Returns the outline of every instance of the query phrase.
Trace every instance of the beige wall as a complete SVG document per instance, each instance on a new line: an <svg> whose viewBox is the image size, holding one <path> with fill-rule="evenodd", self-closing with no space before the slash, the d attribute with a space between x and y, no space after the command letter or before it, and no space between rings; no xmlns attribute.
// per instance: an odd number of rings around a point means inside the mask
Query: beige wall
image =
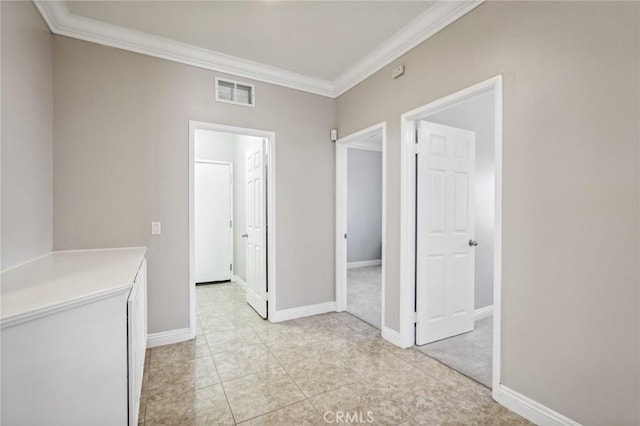
<svg viewBox="0 0 640 426"><path fill-rule="evenodd" d="M2 130L1 201L2 268L6 269L44 254L51 250L52 238L52 119L53 112L52 90L52 36L32 2L4 2L0 3L2 19L1 25L2 101Z"/></svg>
<svg viewBox="0 0 640 426"><path fill-rule="evenodd" d="M334 300L334 146L328 139L328 130L334 126L335 100L272 85L256 82L256 108L250 108L214 102L214 72L84 42L56 36L54 40L54 248L59 249L145 245L149 247L149 332L156 332L188 327L188 121L194 120L276 131L277 147L277 250L278 310ZM150 237L151 220L162 222L163 235Z"/></svg>
<svg viewBox="0 0 640 426"><path fill-rule="evenodd" d="M338 98L337 123L341 134L348 134L386 120L388 144L386 325L398 331L400 198L400 114L501 73L504 77L503 300L502 383L579 422L590 424L639 423L639 219L639 4L635 2L618 3L538 2L489 2L481 6ZM407 73L399 80L391 80L391 69L403 62Z"/></svg>

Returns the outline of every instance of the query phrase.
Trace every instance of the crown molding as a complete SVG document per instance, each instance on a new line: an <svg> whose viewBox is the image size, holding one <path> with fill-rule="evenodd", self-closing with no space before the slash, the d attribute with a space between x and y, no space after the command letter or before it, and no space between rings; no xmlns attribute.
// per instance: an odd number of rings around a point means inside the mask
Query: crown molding
<svg viewBox="0 0 640 426"><path fill-rule="evenodd" d="M335 96L339 96L396 59L460 18L481 4L485 0L475 0L471 1L440 1L433 5L411 22L405 26L357 63L348 69L333 81Z"/></svg>
<svg viewBox="0 0 640 426"><path fill-rule="evenodd" d="M54 34L78 39L189 65L299 90L334 98L333 84L329 81L312 77L201 48L172 40L86 18L70 13L64 1L33 0L36 6Z"/></svg>
<svg viewBox="0 0 640 426"><path fill-rule="evenodd" d="M65 1L33 0L35 5L54 34L65 36L176 62L312 93L332 98L337 97L478 6L485 0L448 1L440 1L436 3L333 81L308 76L183 43L87 18L70 13Z"/></svg>

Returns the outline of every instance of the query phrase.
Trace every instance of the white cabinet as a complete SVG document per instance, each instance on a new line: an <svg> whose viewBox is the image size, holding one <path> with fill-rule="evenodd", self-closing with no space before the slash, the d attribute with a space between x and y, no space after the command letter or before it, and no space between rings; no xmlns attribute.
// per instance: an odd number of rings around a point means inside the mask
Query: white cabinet
<svg viewBox="0 0 640 426"><path fill-rule="evenodd" d="M146 280L146 260L143 261L135 280L127 302L128 316L128 342L129 406L129 425L137 425L144 368L144 361L146 350L147 331Z"/></svg>
<svg viewBox="0 0 640 426"><path fill-rule="evenodd" d="M1 326L1 424L6 425L118 425L137 424L146 341L146 265L144 248L55 252L45 257L2 273Z"/></svg>

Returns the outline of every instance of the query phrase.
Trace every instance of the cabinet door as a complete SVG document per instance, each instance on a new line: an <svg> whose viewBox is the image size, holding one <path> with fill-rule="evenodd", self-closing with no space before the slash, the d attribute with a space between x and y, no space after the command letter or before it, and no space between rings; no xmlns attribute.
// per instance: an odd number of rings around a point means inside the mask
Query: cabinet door
<svg viewBox="0 0 640 426"><path fill-rule="evenodd" d="M146 284L146 258L142 263L135 280L130 294L128 300L128 364L129 414L129 425L137 426L140 403L140 398L142 385L147 335L147 320L146 313L147 309Z"/></svg>

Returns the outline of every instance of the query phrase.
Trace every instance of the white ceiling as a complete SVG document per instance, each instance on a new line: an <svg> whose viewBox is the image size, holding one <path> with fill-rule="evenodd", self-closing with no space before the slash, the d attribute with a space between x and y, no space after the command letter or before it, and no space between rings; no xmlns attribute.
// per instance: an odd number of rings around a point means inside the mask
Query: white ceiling
<svg viewBox="0 0 640 426"><path fill-rule="evenodd" d="M430 7L434 2L415 1L223 1L67 1L68 10L73 14L245 59L320 79L333 80Z"/></svg>
<svg viewBox="0 0 640 426"><path fill-rule="evenodd" d="M32 0L53 33L202 68L226 73L334 98L340 95L480 5L484 0L398 1L243 1L170 1L156 0L134 1L92 1Z"/></svg>

